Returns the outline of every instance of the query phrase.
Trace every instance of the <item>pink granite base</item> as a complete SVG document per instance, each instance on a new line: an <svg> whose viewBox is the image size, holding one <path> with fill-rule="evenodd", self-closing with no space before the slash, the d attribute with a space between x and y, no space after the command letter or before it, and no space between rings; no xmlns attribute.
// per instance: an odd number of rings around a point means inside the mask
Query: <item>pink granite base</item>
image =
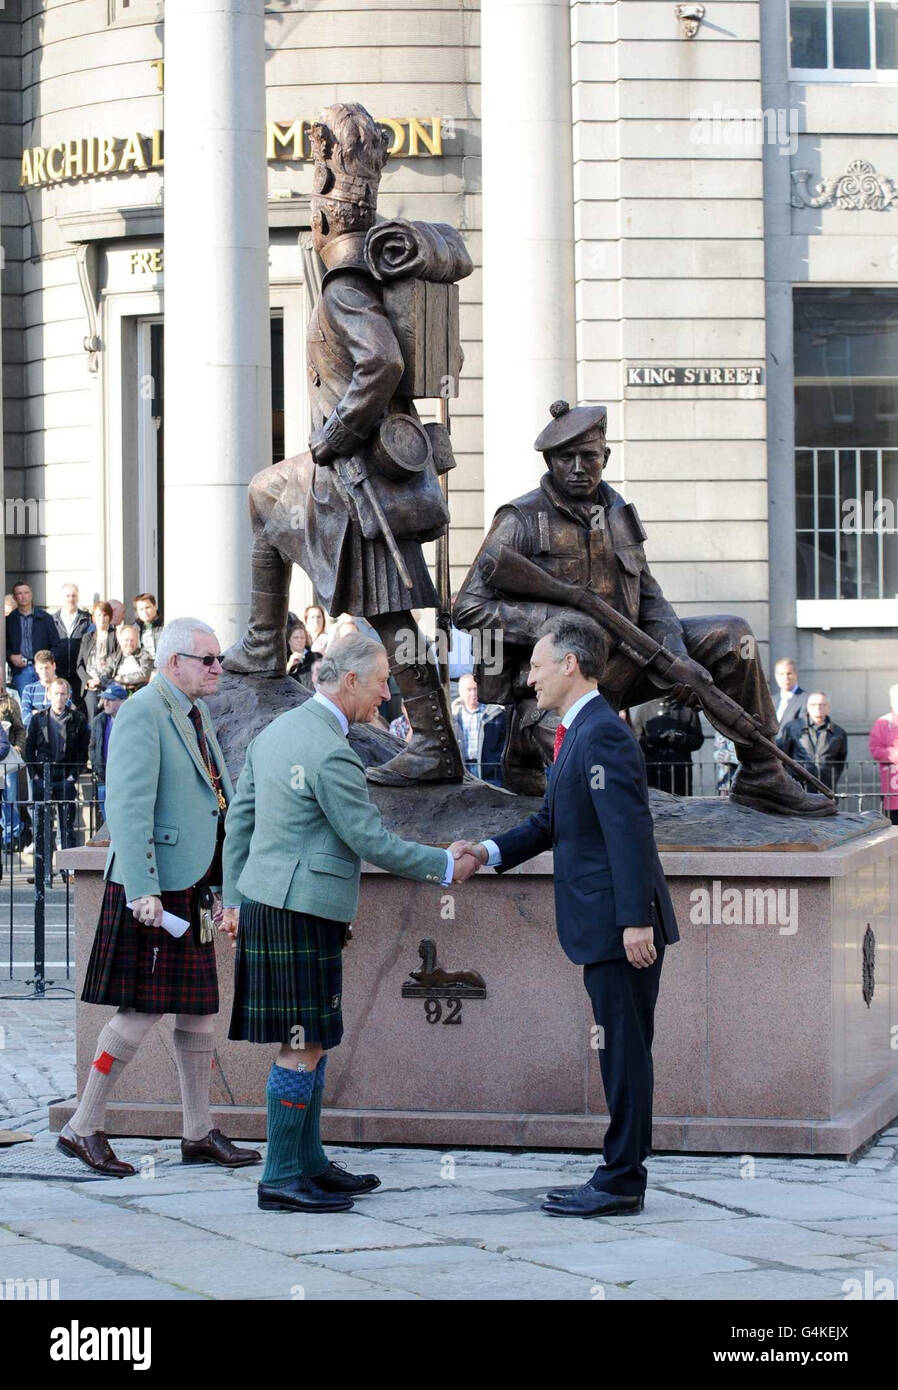
<svg viewBox="0 0 898 1390"><path fill-rule="evenodd" d="M898 1009L898 831L888 829L820 854L679 852L663 856L683 940L666 953L656 1019L655 1148L719 1152L850 1153L898 1113L898 1053L890 1046ZM330 1059L323 1136L331 1142L599 1149L607 1118L597 1055L590 1045L592 1018L580 970L565 959L555 936L550 855L508 875L483 874L451 893L366 871L360 910L344 960L344 1041ZM223 937L217 943L222 998L212 1088L215 1122L235 1138L264 1138L264 1087L274 1048L227 1041L233 961L229 944ZM123 1074L106 1120L109 1134L178 1134L180 1116L169 1020L164 1019ZM487 982L487 998L464 1000L459 1023L427 1022L424 999L401 998L402 984L418 965L418 942L432 936L446 969L477 969ZM795 917L747 924L699 921L696 894L726 888L775 890ZM99 904L101 853L86 848L66 853L76 871L77 991L81 984ZM110 1010L79 1003L77 1022L79 1087L92 1058L97 1034ZM862 995L862 942L868 922L876 937L875 989L868 1006ZM59 1128L72 1110L71 1102L51 1107L51 1127Z"/></svg>

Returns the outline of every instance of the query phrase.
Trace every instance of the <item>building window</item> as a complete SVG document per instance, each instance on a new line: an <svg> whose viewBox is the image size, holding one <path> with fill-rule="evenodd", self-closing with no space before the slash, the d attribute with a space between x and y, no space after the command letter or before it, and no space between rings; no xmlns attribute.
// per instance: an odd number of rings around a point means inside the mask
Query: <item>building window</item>
<svg viewBox="0 0 898 1390"><path fill-rule="evenodd" d="M790 0L790 61L792 76L808 80L896 80L898 76L898 8L888 0Z"/></svg>
<svg viewBox="0 0 898 1390"><path fill-rule="evenodd" d="M898 329L898 289L804 289L794 290L795 414L795 468L798 601L889 601L889 609L898 598Z"/></svg>
<svg viewBox="0 0 898 1390"><path fill-rule="evenodd" d="M160 21L164 18L164 0L107 0L107 25L113 25L118 23Z"/></svg>
<svg viewBox="0 0 898 1390"><path fill-rule="evenodd" d="M285 379L284 356L284 321L283 314L272 314L270 327L271 345L272 424L272 462L277 463L285 459L285 404L284 399Z"/></svg>

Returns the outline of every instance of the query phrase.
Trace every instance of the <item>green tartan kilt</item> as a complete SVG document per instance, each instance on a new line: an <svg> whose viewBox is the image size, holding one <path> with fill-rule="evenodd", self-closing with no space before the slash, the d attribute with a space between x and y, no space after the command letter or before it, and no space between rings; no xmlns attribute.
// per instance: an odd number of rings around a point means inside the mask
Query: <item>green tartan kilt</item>
<svg viewBox="0 0 898 1390"><path fill-rule="evenodd" d="M316 1043L327 1050L338 1045L342 1037L342 950L346 938L347 924L247 900L240 908L235 964L234 998L228 1038L256 1042L292 1043L298 1047Z"/></svg>

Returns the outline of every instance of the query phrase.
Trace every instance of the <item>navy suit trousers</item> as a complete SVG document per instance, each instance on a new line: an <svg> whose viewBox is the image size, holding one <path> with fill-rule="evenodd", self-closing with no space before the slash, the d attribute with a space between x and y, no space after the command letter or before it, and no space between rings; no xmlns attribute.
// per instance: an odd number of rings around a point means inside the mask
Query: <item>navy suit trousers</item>
<svg viewBox="0 0 898 1390"><path fill-rule="evenodd" d="M610 1118L603 1145L603 1162L590 1181L595 1188L622 1196L640 1195L646 1190L647 1174L644 1161L651 1149L653 1082L652 1047L655 1009L664 954L656 932L657 959L651 967L634 968L625 958L585 965L583 978L592 1003L595 1021L600 1027L598 1056Z"/></svg>

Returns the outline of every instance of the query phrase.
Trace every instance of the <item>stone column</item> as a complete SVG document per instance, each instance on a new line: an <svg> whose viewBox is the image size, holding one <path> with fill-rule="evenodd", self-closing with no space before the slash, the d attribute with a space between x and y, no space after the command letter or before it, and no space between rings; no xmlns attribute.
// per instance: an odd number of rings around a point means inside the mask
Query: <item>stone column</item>
<svg viewBox="0 0 898 1390"><path fill-rule="evenodd" d="M167 7L165 26L165 486L164 595L166 618L189 614L212 623L224 649L240 636L248 616L250 535L245 486L256 471L271 462L270 341L268 291L267 174L264 143L265 113L264 0L181 0Z"/></svg>
<svg viewBox="0 0 898 1390"><path fill-rule="evenodd" d="M569 0L484 0L481 6L483 231L483 352L484 506L487 525L498 505L534 486L544 467L532 444L548 417L548 404L560 397L576 401L576 369L570 31Z"/></svg>

